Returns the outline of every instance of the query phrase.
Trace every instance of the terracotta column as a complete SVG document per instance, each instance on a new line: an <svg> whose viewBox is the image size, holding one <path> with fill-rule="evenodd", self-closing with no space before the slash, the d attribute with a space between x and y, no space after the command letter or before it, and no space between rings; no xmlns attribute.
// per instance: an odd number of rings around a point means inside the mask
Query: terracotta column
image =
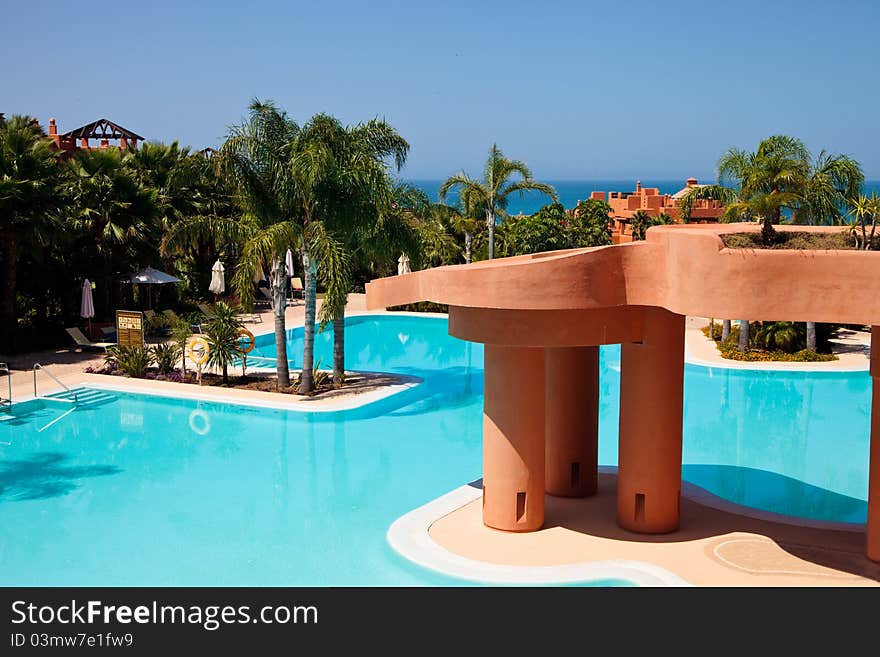
<svg viewBox="0 0 880 657"><path fill-rule="evenodd" d="M870 362L870 374L872 378L872 399L870 445L867 526L866 530L867 538L867 555L869 559L880 562L880 379L880 333L880 326L872 326Z"/></svg>
<svg viewBox="0 0 880 657"><path fill-rule="evenodd" d="M538 530L544 522L544 406L545 356L542 348L510 347L486 344L484 354L483 486L483 521L487 526L502 530L522 532Z"/></svg>
<svg viewBox="0 0 880 657"><path fill-rule="evenodd" d="M622 344L619 435L618 524L625 529L643 533L663 533L676 530L679 525L679 507L681 479L682 423L684 356L684 317L659 308L645 307L642 343Z"/></svg>
<svg viewBox="0 0 880 657"><path fill-rule="evenodd" d="M545 453L546 493L563 497L586 497L596 493L597 483L599 385L599 347L546 348Z"/></svg>

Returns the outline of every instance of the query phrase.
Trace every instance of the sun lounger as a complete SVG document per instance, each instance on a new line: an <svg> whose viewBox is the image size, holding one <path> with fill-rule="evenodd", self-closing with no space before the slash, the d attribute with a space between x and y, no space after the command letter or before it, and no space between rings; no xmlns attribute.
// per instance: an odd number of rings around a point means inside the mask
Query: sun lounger
<svg viewBox="0 0 880 657"><path fill-rule="evenodd" d="M80 329L75 327L65 329L78 346L84 349L89 349L106 350L111 347L116 346L116 342L93 342L82 333Z"/></svg>
<svg viewBox="0 0 880 657"><path fill-rule="evenodd" d="M305 294L303 284L299 277L294 277L290 279L291 291L290 290L291 297L291 301L300 300L304 300Z"/></svg>
<svg viewBox="0 0 880 657"><path fill-rule="evenodd" d="M268 288L263 287L259 287L258 291L262 298L255 299L255 302L264 304L268 304L270 307L274 307L274 301L271 292Z"/></svg>

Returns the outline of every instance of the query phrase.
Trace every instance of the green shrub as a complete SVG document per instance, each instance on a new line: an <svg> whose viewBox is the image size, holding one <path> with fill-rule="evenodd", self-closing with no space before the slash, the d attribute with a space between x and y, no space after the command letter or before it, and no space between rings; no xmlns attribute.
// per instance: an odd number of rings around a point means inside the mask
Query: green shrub
<svg viewBox="0 0 880 657"><path fill-rule="evenodd" d="M448 314L448 305L426 301L410 304L388 307L387 311L418 312L433 312Z"/></svg>
<svg viewBox="0 0 880 657"><path fill-rule="evenodd" d="M151 349L142 346L120 347L117 346L110 349L105 357L105 362L112 367L117 369L124 374L134 378L143 378L153 361L153 353Z"/></svg>
<svg viewBox="0 0 880 657"><path fill-rule="evenodd" d="M837 356L830 354L821 354L814 351L805 349L792 353L788 353L781 351L768 351L750 348L743 352L739 352L736 342L727 342L717 345L723 358L740 361L765 362L779 361L786 362L824 362L838 360Z"/></svg>
<svg viewBox="0 0 880 657"><path fill-rule="evenodd" d="M166 375L172 371L176 366L178 361L181 356L181 350L177 343L171 343L157 344L153 349L153 358L160 374Z"/></svg>

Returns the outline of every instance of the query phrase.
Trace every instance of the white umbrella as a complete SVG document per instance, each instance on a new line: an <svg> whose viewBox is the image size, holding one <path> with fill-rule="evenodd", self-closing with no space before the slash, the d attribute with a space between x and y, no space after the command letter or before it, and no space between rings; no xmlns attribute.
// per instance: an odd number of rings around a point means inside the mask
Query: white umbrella
<svg viewBox="0 0 880 657"><path fill-rule="evenodd" d="M406 274L411 272L410 261L407 255L404 253L398 258L398 275Z"/></svg>
<svg viewBox="0 0 880 657"><path fill-rule="evenodd" d="M175 283L180 282L180 279L161 271L155 269L150 266L132 275L129 279L123 279L127 282L135 284L145 284L149 285ZM148 307L152 308L152 287L148 287Z"/></svg>
<svg viewBox="0 0 880 657"><path fill-rule="evenodd" d="M287 248L285 260L286 274L289 278L294 276L294 272L293 255L291 250Z"/></svg>
<svg viewBox="0 0 880 657"><path fill-rule="evenodd" d="M208 289L216 295L222 294L225 290L225 280L224 273L225 269L219 258L214 264L212 268L212 278Z"/></svg>
<svg viewBox="0 0 880 657"><path fill-rule="evenodd" d="M89 329L91 328L90 321L93 316L94 318L94 310L91 283L87 277L83 283L81 301L81 311L80 316L89 320Z"/></svg>
<svg viewBox="0 0 880 657"><path fill-rule="evenodd" d="M128 282L144 284L158 284L175 283L180 282L180 279L161 271L155 269L151 267L148 267L132 275Z"/></svg>

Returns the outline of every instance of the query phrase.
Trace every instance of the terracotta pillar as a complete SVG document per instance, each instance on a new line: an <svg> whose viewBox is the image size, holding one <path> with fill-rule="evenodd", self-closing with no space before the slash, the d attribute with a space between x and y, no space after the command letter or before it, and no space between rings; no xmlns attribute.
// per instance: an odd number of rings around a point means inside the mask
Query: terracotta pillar
<svg viewBox="0 0 880 657"><path fill-rule="evenodd" d="M483 486L483 521L487 526L502 530L522 532L538 530L544 520L545 455L544 450L544 403L545 357L543 348L509 347L486 344L484 354Z"/></svg>
<svg viewBox="0 0 880 657"><path fill-rule="evenodd" d="M545 445L546 493L563 497L586 497L596 493L597 482L599 388L599 347L546 348Z"/></svg>
<svg viewBox="0 0 880 657"><path fill-rule="evenodd" d="M619 435L618 524L625 529L643 533L665 533L678 529L681 473L684 348L684 317L659 308L645 307L642 343L622 344Z"/></svg>
<svg viewBox="0 0 880 657"><path fill-rule="evenodd" d="M872 378L872 396L868 498L867 525L866 531L867 537L867 555L869 559L880 562L880 379L880 333L880 326L872 326L870 362L870 374Z"/></svg>

